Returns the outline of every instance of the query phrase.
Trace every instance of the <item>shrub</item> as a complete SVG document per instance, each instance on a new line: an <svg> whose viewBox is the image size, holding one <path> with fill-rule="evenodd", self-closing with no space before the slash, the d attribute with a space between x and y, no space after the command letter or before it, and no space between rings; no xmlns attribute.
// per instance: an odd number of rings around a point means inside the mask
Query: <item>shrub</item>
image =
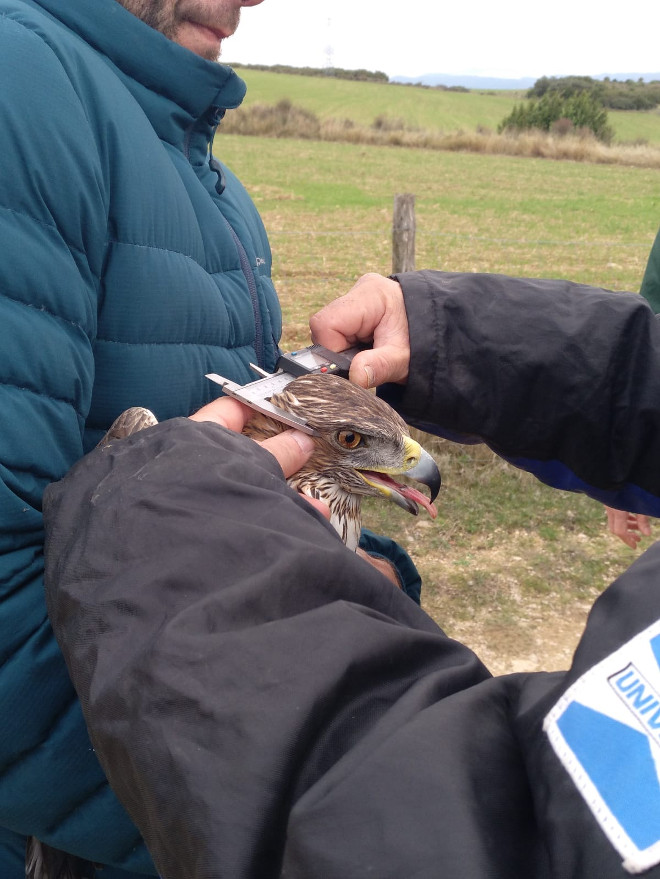
<svg viewBox="0 0 660 879"><path fill-rule="evenodd" d="M374 130L383 132L400 131L406 130L406 124L404 120L400 118L393 118L389 117L385 114L380 114L374 118L371 126Z"/></svg>
<svg viewBox="0 0 660 879"><path fill-rule="evenodd" d="M538 101L533 99L524 104L515 105L510 115L503 120L498 127L498 132L534 129L550 131L559 120L568 120L576 128L588 128L597 139L605 143L610 143L613 137L613 131L607 122L607 112L594 94L588 91L576 91L566 97L555 89L548 89ZM560 127L566 127L566 121Z"/></svg>
<svg viewBox="0 0 660 879"><path fill-rule="evenodd" d="M294 137L306 139L317 139L320 134L321 125L317 116L310 111L292 104L289 99L282 99L275 105L255 104L247 108L240 108L227 114L222 126L223 130L229 133L273 137Z"/></svg>
<svg viewBox="0 0 660 879"><path fill-rule="evenodd" d="M553 122L550 128L550 133L557 136L564 137L573 132L575 127L572 121L566 117L562 117Z"/></svg>

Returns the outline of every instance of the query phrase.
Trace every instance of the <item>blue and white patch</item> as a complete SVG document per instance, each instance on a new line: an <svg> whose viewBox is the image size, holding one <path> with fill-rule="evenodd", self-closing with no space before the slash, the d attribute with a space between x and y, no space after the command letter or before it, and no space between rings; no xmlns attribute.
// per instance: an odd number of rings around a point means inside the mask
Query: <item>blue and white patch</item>
<svg viewBox="0 0 660 879"><path fill-rule="evenodd" d="M546 717L544 728L556 753L610 841L623 858L623 867L630 873L640 873L660 863L660 620L592 668L571 686Z"/></svg>

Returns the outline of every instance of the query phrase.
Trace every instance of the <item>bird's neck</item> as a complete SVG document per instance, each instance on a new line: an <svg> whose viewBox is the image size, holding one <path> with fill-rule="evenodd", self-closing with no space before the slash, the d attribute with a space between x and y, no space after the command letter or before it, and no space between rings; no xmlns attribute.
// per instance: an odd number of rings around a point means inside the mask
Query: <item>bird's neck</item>
<svg viewBox="0 0 660 879"><path fill-rule="evenodd" d="M307 479L304 474L296 474L288 480L290 486L296 490L311 497L321 500L327 504L330 510L330 521L342 540L350 550L355 551L359 543L361 528L361 498L357 495L345 492L330 480L326 480L317 473L311 478Z"/></svg>

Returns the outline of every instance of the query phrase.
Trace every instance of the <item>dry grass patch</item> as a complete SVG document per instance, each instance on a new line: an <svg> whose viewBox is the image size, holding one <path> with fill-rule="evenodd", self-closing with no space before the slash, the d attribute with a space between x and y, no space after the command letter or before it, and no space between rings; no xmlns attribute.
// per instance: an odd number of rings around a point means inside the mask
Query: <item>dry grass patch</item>
<svg viewBox="0 0 660 879"><path fill-rule="evenodd" d="M294 105L286 98L273 105L256 103L240 108L228 115L223 125L223 131L230 134L248 135L264 137L310 139L373 146L390 146L429 150L474 152L489 155L504 155L607 164L617 164L636 167L660 168L660 149L646 144L624 144L606 145L588 133L549 134L538 130L499 134L482 128L472 131L445 132L425 129L407 123L402 119L378 115L369 127L349 119L320 119L311 111Z"/></svg>

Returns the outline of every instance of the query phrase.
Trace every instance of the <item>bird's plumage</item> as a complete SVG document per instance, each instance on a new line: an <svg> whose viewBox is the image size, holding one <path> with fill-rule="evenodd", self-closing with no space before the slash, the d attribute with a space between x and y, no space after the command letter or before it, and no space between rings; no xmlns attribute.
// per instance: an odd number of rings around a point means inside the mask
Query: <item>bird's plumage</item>
<svg viewBox="0 0 660 879"><path fill-rule="evenodd" d="M113 423L99 443L100 448L113 440L124 438L158 423L156 417L150 410L143 407L131 407L120 414Z"/></svg>

